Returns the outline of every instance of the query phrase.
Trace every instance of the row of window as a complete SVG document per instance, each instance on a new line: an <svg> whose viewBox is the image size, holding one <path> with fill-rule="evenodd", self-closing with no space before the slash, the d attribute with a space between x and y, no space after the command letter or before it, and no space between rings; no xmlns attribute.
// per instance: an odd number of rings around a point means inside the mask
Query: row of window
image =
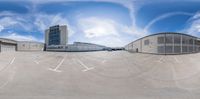
<svg viewBox="0 0 200 99"><path fill-rule="evenodd" d="M171 46L158 46L157 49L158 53L189 53L196 52L200 51L200 47L196 46L181 46L183 47L179 46L173 46L175 47Z"/></svg>
<svg viewBox="0 0 200 99"><path fill-rule="evenodd" d="M59 45L60 43L60 31L56 31L58 32L49 32L49 45Z"/></svg>
<svg viewBox="0 0 200 99"><path fill-rule="evenodd" d="M182 44L180 43L185 44L197 44L198 40L197 42L196 38L186 36L176 35L167 35L165 36L159 36L157 40L157 43L160 44L174 44L172 43L177 44Z"/></svg>
<svg viewBox="0 0 200 99"><path fill-rule="evenodd" d="M200 42L196 40L196 38L189 37L185 36L177 35L168 35L166 36L162 35L164 36L159 36L157 39L157 43L160 44L182 44L180 43L184 44L188 44L193 45L193 44L198 45L200 45ZM144 45L149 45L150 43L149 39L145 40L144 41Z"/></svg>

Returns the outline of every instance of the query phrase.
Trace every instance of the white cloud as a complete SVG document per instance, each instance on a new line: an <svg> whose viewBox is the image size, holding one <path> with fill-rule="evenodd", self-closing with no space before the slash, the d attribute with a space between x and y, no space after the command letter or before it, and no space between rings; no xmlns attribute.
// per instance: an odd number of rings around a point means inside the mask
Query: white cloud
<svg viewBox="0 0 200 99"><path fill-rule="evenodd" d="M0 25L0 33L3 29L4 31L4 26Z"/></svg>
<svg viewBox="0 0 200 99"><path fill-rule="evenodd" d="M118 23L116 21L109 19L107 19L103 18L105 19L94 17L88 17L90 18L85 18L79 19L78 24L79 22L79 28L81 28L87 38L99 37L106 36L117 36L124 35L124 33L126 33L132 35L134 37L140 37L145 35L143 31L142 30L132 26L129 26Z"/></svg>
<svg viewBox="0 0 200 99"><path fill-rule="evenodd" d="M10 17L5 17L1 19L0 20L0 24L4 27L6 27L14 25L18 23L16 20Z"/></svg>
<svg viewBox="0 0 200 99"><path fill-rule="evenodd" d="M6 38L15 40L20 41L42 41L40 40L39 40L34 37L30 35L26 36L28 35L24 36L26 35L20 35L16 33L9 33L11 34L1 36L2 38Z"/></svg>
<svg viewBox="0 0 200 99"><path fill-rule="evenodd" d="M109 19L94 17L89 17L87 18L82 18L78 20L78 26L84 34L87 39L88 40L92 42L90 43L97 43L103 45L115 47L118 47L123 46L129 43L131 41L128 41L130 37L127 36L132 36L132 40L134 40L139 37L144 36L144 32L138 28L137 31L135 27L121 24L113 20Z"/></svg>
<svg viewBox="0 0 200 99"><path fill-rule="evenodd" d="M162 15L155 18L146 25L144 29L145 32L148 31L149 28L155 23L161 20L172 16L179 15L183 15L190 16L195 15L193 13L181 12L169 12L171 13L166 13Z"/></svg>
<svg viewBox="0 0 200 99"><path fill-rule="evenodd" d="M16 13L7 12L3 11L5 12L1 12L0 15L2 18L0 20L0 25L3 27L5 27L1 30L8 28L13 27L11 28L17 27L21 28L25 30L30 31L32 28L31 22L30 24L28 17L27 19L26 16L15 14Z"/></svg>
<svg viewBox="0 0 200 99"><path fill-rule="evenodd" d="M191 35L198 36L200 35L200 13L196 13L190 20L188 24L188 27L187 27L183 30L180 32L184 32Z"/></svg>
<svg viewBox="0 0 200 99"><path fill-rule="evenodd" d="M91 39L90 42L93 43L103 45L110 47L120 47L125 46L126 43L127 45L128 41L118 37L114 36L106 36L106 37L95 39Z"/></svg>
<svg viewBox="0 0 200 99"><path fill-rule="evenodd" d="M84 18L79 20L78 22L79 26L83 31L84 32L86 37L90 38L97 37L108 36L112 35L117 36L119 35L117 28L115 25L115 22L111 20L107 19L99 19L95 17L91 17L89 18Z"/></svg>
<svg viewBox="0 0 200 99"><path fill-rule="evenodd" d="M67 25L68 30L69 34L68 33L69 37L74 34L74 29L71 25L70 27L68 20L64 17L61 16L61 14L51 15L45 14L39 13L41 14L36 14L34 24L37 28L38 29L39 29L43 34L46 28L47 30L50 26L57 25Z"/></svg>

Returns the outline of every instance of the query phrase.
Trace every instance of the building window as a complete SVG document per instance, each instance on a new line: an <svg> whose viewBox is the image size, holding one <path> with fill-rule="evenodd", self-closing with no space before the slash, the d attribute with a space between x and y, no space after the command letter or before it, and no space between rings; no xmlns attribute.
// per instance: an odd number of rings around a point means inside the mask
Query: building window
<svg viewBox="0 0 200 99"><path fill-rule="evenodd" d="M188 44L189 40L188 41L189 38L185 36L182 36L182 44Z"/></svg>
<svg viewBox="0 0 200 99"><path fill-rule="evenodd" d="M191 39L193 38L189 39L189 44L192 45L193 45L193 39Z"/></svg>
<svg viewBox="0 0 200 99"><path fill-rule="evenodd" d="M60 33L59 29L56 29L60 27L53 27L51 28L50 26L49 39L49 45L60 45Z"/></svg>
<svg viewBox="0 0 200 99"><path fill-rule="evenodd" d="M181 53L181 47L179 46L174 46L174 53L178 53L176 54Z"/></svg>
<svg viewBox="0 0 200 99"><path fill-rule="evenodd" d="M175 35L174 38L174 44L181 44L181 35Z"/></svg>
<svg viewBox="0 0 200 99"><path fill-rule="evenodd" d="M158 53L165 53L165 46L159 46L157 47Z"/></svg>
<svg viewBox="0 0 200 99"><path fill-rule="evenodd" d="M149 40L145 40L144 43L144 45L149 45Z"/></svg>
<svg viewBox="0 0 200 99"><path fill-rule="evenodd" d="M173 43L173 39L172 35L167 35L166 38L166 44L172 44Z"/></svg>
<svg viewBox="0 0 200 99"><path fill-rule="evenodd" d="M164 37L158 37L158 42L156 43L160 44L164 44L165 40Z"/></svg>
<svg viewBox="0 0 200 99"><path fill-rule="evenodd" d="M189 52L191 52L192 54L193 50L193 46L189 46Z"/></svg>
<svg viewBox="0 0 200 99"><path fill-rule="evenodd" d="M173 53L173 47L171 46L166 46L165 51L166 49L166 53Z"/></svg>
<svg viewBox="0 0 200 99"><path fill-rule="evenodd" d="M188 52L187 47L188 46L182 46L182 52L184 53Z"/></svg>

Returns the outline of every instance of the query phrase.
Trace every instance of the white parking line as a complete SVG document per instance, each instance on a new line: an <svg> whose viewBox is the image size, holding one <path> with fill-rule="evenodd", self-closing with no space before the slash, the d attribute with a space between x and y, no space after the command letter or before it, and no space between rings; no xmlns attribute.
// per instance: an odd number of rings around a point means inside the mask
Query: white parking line
<svg viewBox="0 0 200 99"><path fill-rule="evenodd" d="M37 61L33 61L37 64L39 64L39 62Z"/></svg>
<svg viewBox="0 0 200 99"><path fill-rule="evenodd" d="M174 56L174 58L177 63L181 63L181 61L176 58L178 57Z"/></svg>
<svg viewBox="0 0 200 99"><path fill-rule="evenodd" d="M102 63L105 63L106 61L107 60L103 60Z"/></svg>
<svg viewBox="0 0 200 99"><path fill-rule="evenodd" d="M50 68L48 69L55 72L60 72L62 71L57 69L63 64L63 63L65 59L63 58L60 62L54 69Z"/></svg>
<svg viewBox="0 0 200 99"><path fill-rule="evenodd" d="M13 80L15 75L15 72L12 72L12 74L10 78L5 82L1 85L0 84L0 89L1 89L6 86L9 82Z"/></svg>
<svg viewBox="0 0 200 99"><path fill-rule="evenodd" d="M163 56L156 62L163 63L162 61L164 57Z"/></svg>
<svg viewBox="0 0 200 99"><path fill-rule="evenodd" d="M10 64L10 65L14 63L15 59L15 57L14 57L9 64Z"/></svg>
<svg viewBox="0 0 200 99"><path fill-rule="evenodd" d="M0 89L1 89L6 86L9 82L13 80L15 75L15 71L13 71L11 77L9 77L9 79L1 85L0 84ZM14 57L9 64L10 65L12 65L14 62L15 61L15 57Z"/></svg>
<svg viewBox="0 0 200 99"><path fill-rule="evenodd" d="M85 72L89 70L94 69L94 67L87 67L81 60L77 59L76 60L74 59L76 61L82 66L86 69L82 70L84 72Z"/></svg>

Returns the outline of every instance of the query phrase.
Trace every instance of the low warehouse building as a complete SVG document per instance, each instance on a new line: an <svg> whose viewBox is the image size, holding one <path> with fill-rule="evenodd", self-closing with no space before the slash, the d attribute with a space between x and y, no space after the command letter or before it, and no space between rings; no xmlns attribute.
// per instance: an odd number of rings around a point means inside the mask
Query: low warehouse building
<svg viewBox="0 0 200 99"><path fill-rule="evenodd" d="M178 54L191 53L195 53L200 51L200 39L196 37L190 35L179 33L165 32L167 33L160 33L151 35L144 37L132 42L125 46L125 50L132 52L148 53L157 54Z"/></svg>
<svg viewBox="0 0 200 99"><path fill-rule="evenodd" d="M96 44L89 43L79 42L75 42L72 44L70 44L66 46L60 45L56 45L48 46L47 51L62 51L77 52L92 51L101 51L105 49L106 48L108 47Z"/></svg>
<svg viewBox="0 0 200 99"><path fill-rule="evenodd" d="M29 41L18 41L17 44L17 50L20 51L43 51L44 49L44 43Z"/></svg>
<svg viewBox="0 0 200 99"><path fill-rule="evenodd" d="M4 38L0 38L0 52L12 52L16 51L17 45L17 41L9 39Z"/></svg>
<svg viewBox="0 0 200 99"><path fill-rule="evenodd" d="M106 47L101 45L89 43L79 42L74 42L74 44L68 45L66 49L66 51L101 51L105 49Z"/></svg>

